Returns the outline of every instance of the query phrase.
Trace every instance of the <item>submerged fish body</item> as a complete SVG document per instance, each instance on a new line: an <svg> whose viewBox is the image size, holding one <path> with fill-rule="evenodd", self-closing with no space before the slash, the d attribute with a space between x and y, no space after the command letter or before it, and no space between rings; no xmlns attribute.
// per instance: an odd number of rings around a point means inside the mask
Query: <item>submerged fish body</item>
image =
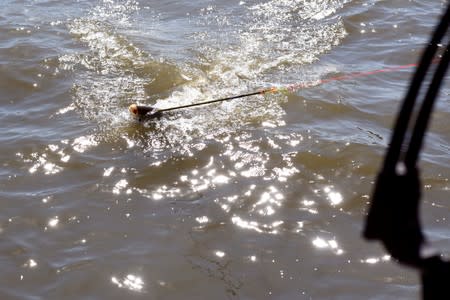
<svg viewBox="0 0 450 300"><path fill-rule="evenodd" d="M156 108L151 106L142 106L144 105L131 104L129 107L129 111L134 118L141 122L142 121L155 118L159 118L162 114L162 112Z"/></svg>

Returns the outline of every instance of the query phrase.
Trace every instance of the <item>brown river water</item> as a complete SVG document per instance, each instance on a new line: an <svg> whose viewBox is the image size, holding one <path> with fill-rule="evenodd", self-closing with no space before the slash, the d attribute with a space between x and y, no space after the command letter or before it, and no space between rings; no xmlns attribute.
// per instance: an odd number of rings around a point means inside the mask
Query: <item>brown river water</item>
<svg viewBox="0 0 450 300"><path fill-rule="evenodd" d="M420 280L416 271L397 265L379 244L362 239L362 230L375 178L383 158L397 112L413 72L413 67L330 81L325 79L416 63L447 1L316 0L214 1L100 1L0 0L0 120L2 128L0 135L0 299L420 299ZM450 194L450 79L447 74L421 158L423 191L422 216L428 240L445 255L450 254L449 198ZM307 87L295 91L257 96L167 113L161 119L139 124L130 117L127 108L132 103L148 104L163 108L235 95L274 86L279 87L307 83Z"/></svg>

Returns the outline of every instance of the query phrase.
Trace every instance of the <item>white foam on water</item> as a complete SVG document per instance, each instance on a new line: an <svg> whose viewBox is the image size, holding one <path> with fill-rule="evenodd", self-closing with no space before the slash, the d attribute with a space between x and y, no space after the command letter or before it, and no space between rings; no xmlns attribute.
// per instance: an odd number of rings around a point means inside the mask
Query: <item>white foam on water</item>
<svg viewBox="0 0 450 300"><path fill-rule="evenodd" d="M341 20L337 17L332 16L335 11L344 5L345 1L323 1L319 2L289 1L270 1L263 4L251 5L244 12L244 16L240 15L238 24L231 25L235 20L226 13L211 7L206 9L198 22L205 27L216 25L222 28L219 33L207 32L199 37L200 52L206 59L206 70L204 74L185 84L181 89L174 91L168 99L157 100L156 106L164 108L244 93L271 86L275 78L283 79L298 73L302 66L310 64L337 45L347 34ZM182 111L173 118L166 118L157 125L158 130L165 131L167 139L176 145L178 141L189 143L198 138L216 139L245 126L265 126L276 127L285 125L283 118L285 113L281 105L287 98L283 95L263 96L241 99L191 110ZM290 77L286 82L277 82L281 86L294 83ZM331 15L330 21L321 21ZM312 79L319 80L320 74Z"/></svg>
<svg viewBox="0 0 450 300"><path fill-rule="evenodd" d="M166 63L171 57L154 57L133 44L125 33L141 27L133 23L133 16L141 9L138 1L117 1L109 0L100 2L88 12L86 16L72 21L68 25L71 35L87 48L84 52L67 54L60 57L61 69L72 70L75 76L75 83L73 87L73 108L85 118L98 124L100 134L95 135L97 139L106 138L102 135L114 135L133 147L137 146L156 157L170 148L171 153L190 156L204 148L208 140L220 140L238 129L248 127L276 127L284 125L282 104L288 98L283 94L257 96L170 113L158 121L142 126L139 135L124 133L122 129L132 124L126 108L130 103L151 104L161 109L249 92L272 86L274 82L281 86L294 83L304 66L312 63L341 42L346 35L342 21L334 14L346 1L298 1L294 0L270 1L260 4L240 3L237 16L211 6L199 11L197 16L190 16L202 30L195 38L200 63L188 61L184 64ZM170 82L163 92L167 96L157 100L149 87L157 80ZM216 33L209 29L213 25L220 25L222 29ZM173 88L180 80L185 82L180 86ZM151 13L151 7L144 12Z"/></svg>

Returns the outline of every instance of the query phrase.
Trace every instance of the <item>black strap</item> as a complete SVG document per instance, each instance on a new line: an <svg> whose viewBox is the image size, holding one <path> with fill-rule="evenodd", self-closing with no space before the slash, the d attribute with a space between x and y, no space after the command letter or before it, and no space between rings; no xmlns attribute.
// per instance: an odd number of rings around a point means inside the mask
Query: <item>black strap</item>
<svg viewBox="0 0 450 300"><path fill-rule="evenodd" d="M450 290L448 283L450 272L450 263L442 260L440 256L435 254L424 255L422 250L425 239L420 222L419 213L419 207L421 195L421 186L417 162L434 104L448 67L450 56L450 40L448 32L450 20L450 2L422 56L420 63L412 80L397 119L395 128L392 135L391 142L386 154L384 164L377 178L369 209L363 235L368 239L381 241L390 255L400 263L417 268L422 273L423 299L450 299ZM446 46L426 92L420 94L425 95L415 120L411 121L416 101L439 48L442 39ZM412 134L406 131L412 127ZM414 126L409 126L412 122ZM405 141L407 136L409 140Z"/></svg>
<svg viewBox="0 0 450 300"><path fill-rule="evenodd" d="M422 87L425 77L432 63L437 51L438 46L448 29L450 18L450 5L448 5L446 10L434 32L434 33L430 41L421 58L420 63L412 80L407 94L404 100L403 105L398 116L395 128L391 140L390 146L387 152L385 160L384 168L388 170L394 171L400 157L402 145L404 144L405 136L408 126L410 122L413 109L421 87Z"/></svg>
<svg viewBox="0 0 450 300"><path fill-rule="evenodd" d="M448 68L450 56L450 43L448 43L443 56L435 72L431 83L428 90L417 118L407 153L405 157L405 165L410 168L416 164L422 144L432 111L433 107L445 75Z"/></svg>

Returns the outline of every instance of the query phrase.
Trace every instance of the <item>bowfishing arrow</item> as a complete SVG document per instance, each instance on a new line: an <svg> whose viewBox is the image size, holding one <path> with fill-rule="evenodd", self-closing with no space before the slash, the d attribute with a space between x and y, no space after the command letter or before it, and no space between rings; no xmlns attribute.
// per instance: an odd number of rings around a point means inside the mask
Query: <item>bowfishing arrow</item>
<svg viewBox="0 0 450 300"><path fill-rule="evenodd" d="M269 88L258 91L239 95L223 98L216 99L207 101L178 106L174 107L158 109L158 108L152 106L148 106L133 104L129 105L129 110L132 115L140 121L144 119L148 119L157 118L161 116L163 112L165 112L182 109L205 105L220 102L228 101L240 98L248 97L256 95L263 95L270 92L274 93L279 90L276 88Z"/></svg>
<svg viewBox="0 0 450 300"><path fill-rule="evenodd" d="M381 73L389 73L418 66L415 64L405 64L407 65L402 65L367 71L347 74L326 78L320 80L307 82L302 82L282 87L272 87L253 92L217 99L189 104L166 108L158 108L153 106L133 104L129 105L129 111L134 118L140 121L157 118L160 118L163 114L165 112L189 108L215 103L233 100L253 96L281 92L286 93L293 92L300 89L307 88L336 81L348 80L361 77L365 77ZM432 62L435 63L439 61L438 58Z"/></svg>

